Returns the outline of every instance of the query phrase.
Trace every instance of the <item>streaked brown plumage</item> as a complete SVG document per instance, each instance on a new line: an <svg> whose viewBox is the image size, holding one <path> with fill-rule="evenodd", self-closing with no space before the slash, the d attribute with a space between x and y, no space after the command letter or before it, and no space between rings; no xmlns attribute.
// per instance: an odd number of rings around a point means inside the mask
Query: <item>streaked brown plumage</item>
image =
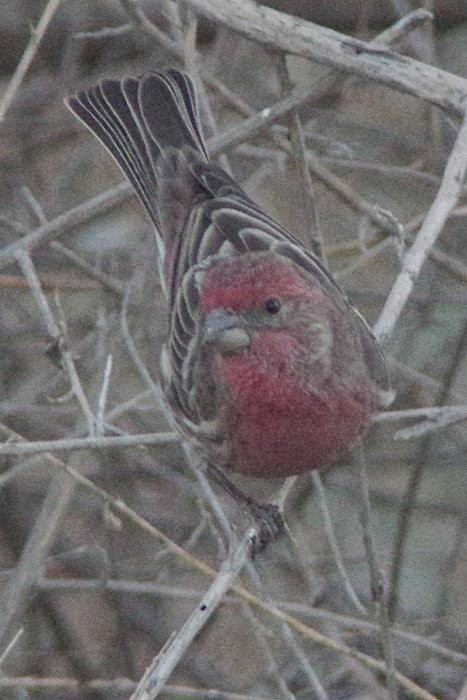
<svg viewBox="0 0 467 700"><path fill-rule="evenodd" d="M372 415L388 398L388 380L384 358L368 326L350 304L323 264L286 230L260 210L227 173L209 162L200 128L193 85L188 76L175 69L117 81L107 80L67 100L69 108L88 126L112 154L136 190L157 231L163 285L167 295L170 333L162 358L162 386L175 423L183 435L195 443L209 462L258 477L284 476L326 466L344 454L366 432Z"/></svg>

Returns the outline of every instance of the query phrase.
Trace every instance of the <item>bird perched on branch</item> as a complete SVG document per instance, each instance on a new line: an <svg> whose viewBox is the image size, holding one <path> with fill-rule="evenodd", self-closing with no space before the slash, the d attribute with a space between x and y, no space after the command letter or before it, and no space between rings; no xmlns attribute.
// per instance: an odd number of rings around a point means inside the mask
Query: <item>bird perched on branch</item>
<svg viewBox="0 0 467 700"><path fill-rule="evenodd" d="M168 300L169 336L161 357L162 389L176 428L216 470L226 468L258 477L288 476L330 465L356 444L368 428L373 413L388 402L389 388L385 360L367 324L349 302L322 262L273 219L266 215L224 170L210 162L203 139L193 82L185 73L172 69L121 80L106 80L67 99L67 105L101 141L127 176L156 228L162 284Z"/></svg>

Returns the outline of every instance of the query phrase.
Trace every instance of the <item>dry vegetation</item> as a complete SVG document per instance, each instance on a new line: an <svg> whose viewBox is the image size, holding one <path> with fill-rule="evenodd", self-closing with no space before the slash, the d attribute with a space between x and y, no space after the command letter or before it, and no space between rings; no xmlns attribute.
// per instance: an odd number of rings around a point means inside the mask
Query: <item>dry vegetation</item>
<svg viewBox="0 0 467 700"><path fill-rule="evenodd" d="M467 25L461 6L451 25L434 25L422 12L366 45L391 23L376 28L359 8L339 35L306 22L264 12L246 0L136 3L132 0L6 1L0 15L0 317L1 339L0 610L1 698L154 698L163 698L284 699L467 698L466 434L467 261L465 251L467 137L464 114L467 90ZM165 65L185 66L206 90L206 126L210 149L265 209L317 249L322 245L331 269L386 345L397 394L396 403L373 426L362 450L322 476L300 476L286 497L285 512L291 536L276 542L252 563L248 556L249 521L188 462L163 413L157 387L159 349L165 334L165 303L157 280L157 255L150 225L112 161L64 108L61 98L105 76L135 74ZM265 500L281 485L242 481L242 486ZM150 669L154 680L139 679L173 633L179 633Z"/></svg>

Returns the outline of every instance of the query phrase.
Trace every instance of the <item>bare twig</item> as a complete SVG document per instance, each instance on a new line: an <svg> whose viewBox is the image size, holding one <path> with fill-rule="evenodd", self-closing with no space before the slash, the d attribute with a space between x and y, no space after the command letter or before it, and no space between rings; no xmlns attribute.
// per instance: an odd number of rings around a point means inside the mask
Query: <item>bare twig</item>
<svg viewBox="0 0 467 700"><path fill-rule="evenodd" d="M19 240L0 250L0 270L15 261L17 251L21 249L32 251L38 247L72 230L87 221L110 210L115 206L130 198L134 193L129 183L123 182L118 185L90 199L64 214L39 227ZM301 86L294 89L289 96L274 105L263 110L247 119L241 124L230 129L226 133L210 138L207 144L208 151L212 157L256 135L262 133L284 116L307 103L315 94L318 86L322 86L322 79L308 89L304 91ZM375 214L377 225L385 226L385 220ZM374 213L374 205L368 205L368 214L370 218ZM330 77L334 80L334 73L330 70ZM308 164L310 166L310 154L307 154ZM324 177L322 170L319 177ZM220 87L216 80L216 88ZM313 170L318 174L317 167ZM349 192L349 199L353 196Z"/></svg>
<svg viewBox="0 0 467 700"><path fill-rule="evenodd" d="M132 696L130 700L152 700L158 696L168 678L187 648L221 603L225 594L232 586L238 575L248 559L251 547L251 539L255 533L254 529L248 531L241 541L233 550L222 566L216 578L202 599L200 603L177 633L169 640L153 661L146 671Z"/></svg>
<svg viewBox="0 0 467 700"><path fill-rule="evenodd" d="M98 407L96 418L96 433L101 436L104 435L105 428L104 421L104 417L111 374L113 361L112 355L108 355L104 372L101 390L99 394Z"/></svg>
<svg viewBox="0 0 467 700"><path fill-rule="evenodd" d="M61 0L49 0L41 16L36 28L31 30L31 37L27 47L20 61L17 65L15 72L0 103L0 123L2 122L9 107L35 55L41 41L53 16L59 5Z"/></svg>
<svg viewBox="0 0 467 700"><path fill-rule="evenodd" d="M118 580L108 579L104 581L93 579L56 579L49 577L37 580L37 589L52 592L71 592L88 591L101 592L107 589L113 593L128 594L138 596L166 597L197 602L203 596L203 591L173 585L129 580ZM303 604L277 600L275 603L278 608L304 617L331 623L348 630L363 632L377 632L380 626L368 620L336 613L332 611ZM444 646L426 637L401 629L396 625L392 631L394 637L402 641L409 642L454 663L467 664L467 655ZM237 596L228 594L224 599L225 604L238 605Z"/></svg>
<svg viewBox="0 0 467 700"><path fill-rule="evenodd" d="M301 56L333 67L344 72L363 77L409 93L461 115L464 111L465 96L467 92L467 81L450 73L393 52L386 47L364 42L289 15L284 14L249 0L237 0L234 4L227 0L190 0L191 6L200 14L226 27L275 50Z"/></svg>
<svg viewBox="0 0 467 700"><path fill-rule="evenodd" d="M374 329L375 336L382 342L389 337L404 307L429 251L433 246L445 223L449 214L456 205L464 179L467 166L467 117L465 117L445 169L440 188L430 208L426 218L413 244L403 258L402 270L396 280Z"/></svg>
<svg viewBox="0 0 467 700"><path fill-rule="evenodd" d="M317 493L326 534L334 559L335 563L343 584L345 592L356 609L363 616L367 616L367 610L360 601L349 579L339 548L327 504L326 495L321 478L317 472L313 471L311 474L313 485Z"/></svg>
<svg viewBox="0 0 467 700"><path fill-rule="evenodd" d="M93 436L94 430L94 417L91 410L77 373L72 355L66 344L63 340L64 336L59 326L56 322L49 307L47 300L41 289L40 283L31 259L28 253L24 250L19 250L16 257L19 264L28 284L35 301L44 319L47 330L52 342L58 344L60 351L60 358L67 372L73 392L77 399L87 422L89 435Z"/></svg>
<svg viewBox="0 0 467 700"><path fill-rule="evenodd" d="M17 643L20 638L24 632L24 628L19 628L19 629L8 643L5 648L2 652L0 656L0 667L2 666L4 661Z"/></svg>
<svg viewBox="0 0 467 700"><path fill-rule="evenodd" d="M424 417L428 419L410 427L399 430L393 435L394 439L404 440L417 438L430 432L467 420L467 405L454 406L429 407L388 412L388 414L382 413L375 417L374 422L378 423L387 422Z"/></svg>
<svg viewBox="0 0 467 700"><path fill-rule="evenodd" d="M131 283L126 288L120 315L121 329L127 348L128 352L135 367L148 389L159 406L165 409L164 401L162 397L162 393L159 384L155 382L139 354L129 329L128 324L128 309L130 301L131 291Z"/></svg>
<svg viewBox="0 0 467 700"><path fill-rule="evenodd" d="M0 679L0 688L15 690L19 689L32 692L37 691L50 694L62 693L66 692L71 693L78 692L93 695L98 694L105 697L114 695L127 697L135 688L134 682L124 678L118 678L111 680L93 680L87 681L66 677L49 677L45 678L35 677L2 677ZM208 697L215 698L222 698L222 700L274 700L271 696L244 694L215 689L198 689L193 687L178 685L165 685L163 694L168 697L173 697L177 700L185 699L190 700L204 700Z"/></svg>
<svg viewBox="0 0 467 700"><path fill-rule="evenodd" d="M370 506L368 486L363 448L361 447L356 450L359 464L359 470L360 518L363 534L363 538L370 577L370 586L373 601L376 607L377 617L380 627L380 636L386 667L386 675L389 694L391 700L397 700L397 676L395 668L394 645L392 634L390 627L387 604L384 578L377 557L375 542L371 525Z"/></svg>
<svg viewBox="0 0 467 700"><path fill-rule="evenodd" d="M66 438L62 440L55 440L17 443L13 442L4 443L0 445L0 455L17 455L36 454L53 451L66 451L84 449L101 449L121 447L126 447L138 445L160 445L179 441L179 435L172 432L167 432L163 433L155 433L117 436L113 437L96 437L91 436L84 438Z"/></svg>
<svg viewBox="0 0 467 700"><path fill-rule="evenodd" d="M136 513L123 502L116 499L98 486L71 466L65 464L50 454L46 454L47 462L54 468L62 469L80 485L99 498L103 503L107 504L119 515L124 517L143 532L160 542L172 553L200 572L211 578L215 579L217 575L216 571L178 545L163 533ZM287 613L276 605L268 603L239 585L233 585L231 590L256 608L265 612L277 619L284 622L301 635L336 652L345 654L359 661L374 671L385 671L385 664L378 660L339 641L333 639L315 630ZM399 683L415 697L421 700L437 700L434 696L400 673L396 673L396 677ZM14 439L21 440L21 436L0 423L0 429Z"/></svg>
<svg viewBox="0 0 467 700"><path fill-rule="evenodd" d="M296 166L299 172L304 213L304 222L307 229L312 251L326 264L323 240L316 206L314 189L307 164L306 153L306 147L302 123L296 108L291 114L290 125L292 148ZM281 55L278 59L278 73L282 88L283 97L291 92L291 83L285 56Z"/></svg>
<svg viewBox="0 0 467 700"><path fill-rule="evenodd" d="M0 603L1 616L0 621L0 649L5 645L11 625L21 617L29 601L31 591L37 579L41 575L47 554L58 524L66 508L73 493L75 482L69 475L62 471L54 475L50 484L40 512L36 519L32 530L24 547L19 561L16 567L15 572L2 592Z"/></svg>
<svg viewBox="0 0 467 700"><path fill-rule="evenodd" d="M118 204L130 198L134 194L129 183L124 182L92 198L63 214L40 226L30 233L0 250L0 269L14 262L19 251L24 250L31 251L72 230L96 216L104 214Z"/></svg>

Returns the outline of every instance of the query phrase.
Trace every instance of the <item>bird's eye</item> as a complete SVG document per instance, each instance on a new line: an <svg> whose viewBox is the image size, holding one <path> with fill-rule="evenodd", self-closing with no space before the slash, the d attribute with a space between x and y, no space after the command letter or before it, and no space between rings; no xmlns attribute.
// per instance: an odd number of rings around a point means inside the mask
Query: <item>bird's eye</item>
<svg viewBox="0 0 467 700"><path fill-rule="evenodd" d="M273 315L277 314L280 310L281 308L281 304L279 300L275 298L268 298L264 303L264 307L268 314Z"/></svg>

